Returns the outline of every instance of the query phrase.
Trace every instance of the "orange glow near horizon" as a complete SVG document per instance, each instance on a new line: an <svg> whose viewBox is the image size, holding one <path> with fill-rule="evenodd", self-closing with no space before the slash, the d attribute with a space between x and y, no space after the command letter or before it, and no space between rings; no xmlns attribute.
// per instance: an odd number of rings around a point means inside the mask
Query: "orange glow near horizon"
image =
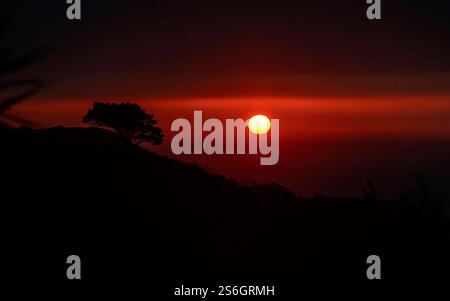
<svg viewBox="0 0 450 301"><path fill-rule="evenodd" d="M414 96L416 97L356 98L341 99L335 98L318 99L306 98L255 98L146 100L142 99L123 99L119 100L137 103L156 118L166 137L164 142L161 146L144 145L149 149L162 155L200 165L212 172L222 174L243 181L254 179L263 182L275 182L286 186L296 192L303 194L311 194L316 191L323 191L340 195L348 195L354 192L354 183L378 171L378 179L382 184L385 179L392 179L393 174L412 170L439 166L444 159L448 157L446 145L450 142L450 96ZM261 168L257 157L247 156L174 156L170 149L170 141L174 134L170 129L172 121L178 118L184 118L193 121L193 110L203 110L203 119L216 118L222 120L229 118L240 118L247 120L262 111L273 119L280 119L280 160L277 165ZM35 127L70 126L87 126L80 121L94 102L86 100L47 101L31 99L14 107L9 113L37 122ZM383 165L376 162L390 162Z"/></svg>
<svg viewBox="0 0 450 301"><path fill-rule="evenodd" d="M278 118L283 124L284 135L289 136L369 136L374 135L420 137L441 137L450 138L450 96L413 97L344 99L334 98L325 99L297 98L243 98L192 100L194 99L178 100L126 100L138 103L147 111L155 116L163 130L168 131L171 121L177 118L191 118L193 110L203 110L205 118L242 118L247 119L259 112L269 112L273 118ZM36 122L37 127L48 127L57 125L72 126L82 126L81 120L94 101L78 100L50 101L40 100L29 100L16 106L11 112L22 117L27 118Z"/></svg>

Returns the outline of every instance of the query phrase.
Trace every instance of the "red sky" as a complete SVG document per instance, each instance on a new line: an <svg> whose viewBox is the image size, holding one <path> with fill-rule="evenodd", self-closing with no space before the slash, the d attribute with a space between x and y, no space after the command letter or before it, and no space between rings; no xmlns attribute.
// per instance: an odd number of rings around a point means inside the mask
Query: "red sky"
<svg viewBox="0 0 450 301"><path fill-rule="evenodd" d="M392 195L405 185L411 171L419 171L429 176L437 186L450 194L448 182L450 178L450 21L448 15L450 5L447 0L435 0L432 4L410 0L384 1L383 6L383 20L375 22L368 21L365 14L367 6L364 1L269 0L225 1L195 0L136 0L84 1L82 21L70 22L65 17L66 3L46 0L25 2L17 0L12 31L3 40L16 45L46 41L55 49L46 59L18 74L18 78L38 78L48 85L33 98L15 107L11 113L36 121L41 127L59 125L80 126L80 120L94 101L137 102L156 117L167 136L165 144L152 150L168 155L169 127L172 120L179 117L192 118L193 110L203 110L206 118L247 118L258 112L280 120L280 162L274 167L260 167L257 157L194 157L182 157L216 172L247 180L274 181L285 185L296 192L308 195L318 192L326 194L359 194L359 187L364 180L370 179L384 191Z"/></svg>
<svg viewBox="0 0 450 301"><path fill-rule="evenodd" d="M280 162L275 166L259 166L259 156L181 156L183 160L199 164L212 172L224 174L245 181L276 182L285 185L299 194L310 195L316 192L327 194L358 194L360 185L369 178L382 187L387 195L395 194L401 185L406 185L411 171L422 171L432 175L440 174L446 170L450 153L450 96L406 96L402 97L330 98L255 98L187 99L135 100L158 120L166 135L166 142L161 146L148 148L161 154L175 157L170 150L170 123L179 117L193 120L193 110L202 110L205 118L242 118L246 119L257 113L280 119ZM85 100L46 101L36 99L18 105L13 112L21 116L34 120L42 127L59 125L72 126L82 126L81 119L93 102Z"/></svg>
<svg viewBox="0 0 450 301"><path fill-rule="evenodd" d="M402 96L404 97L327 98L316 99L310 98L295 98L253 97L210 99L165 99L157 100L133 99L132 101L138 103L148 111L154 114L159 121L161 127L168 133L172 120L180 117L192 119L194 110L200 110L204 111L205 118L242 118L246 119L258 113L267 115L271 118L281 119L283 136L291 138L303 136L325 137L356 136L368 137L373 136L393 136L413 138L450 138L450 96ZM77 126L81 125L81 118L94 101L86 100L45 101L37 99L16 106L12 111L18 115L32 119L42 126L52 126L60 124Z"/></svg>

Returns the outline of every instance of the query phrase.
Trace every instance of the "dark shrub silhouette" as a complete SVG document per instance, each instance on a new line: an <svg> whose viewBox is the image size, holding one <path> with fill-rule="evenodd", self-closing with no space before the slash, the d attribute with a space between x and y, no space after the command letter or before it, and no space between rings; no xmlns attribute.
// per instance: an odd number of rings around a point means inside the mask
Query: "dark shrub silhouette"
<svg viewBox="0 0 450 301"><path fill-rule="evenodd" d="M107 127L115 130L118 134L134 144L139 144L143 142L148 142L157 145L162 144L164 136L161 129L156 126L157 122L152 115L147 114L145 111L136 104L126 103L115 104L95 102L93 106L83 118L83 122L92 126Z"/></svg>
<svg viewBox="0 0 450 301"><path fill-rule="evenodd" d="M439 194L435 194L432 190L431 184L428 178L424 175L420 173L413 172L412 175L414 180L413 187L407 189L403 189L400 195L400 200L404 201L406 200L422 208L425 213L431 216L436 217L443 217L445 214L444 209L444 202L442 198Z"/></svg>
<svg viewBox="0 0 450 301"><path fill-rule="evenodd" d="M371 181L367 180L366 179L365 185L361 187L362 195L364 199L369 200L376 201L374 200L379 200L379 195L378 191Z"/></svg>

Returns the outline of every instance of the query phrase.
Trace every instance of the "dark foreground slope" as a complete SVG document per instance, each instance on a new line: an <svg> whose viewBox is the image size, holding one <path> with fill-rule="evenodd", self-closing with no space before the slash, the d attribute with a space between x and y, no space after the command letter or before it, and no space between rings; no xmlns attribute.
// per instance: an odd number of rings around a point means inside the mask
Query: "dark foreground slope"
<svg viewBox="0 0 450 301"><path fill-rule="evenodd" d="M289 279L307 280L366 279L366 257L374 253L382 257L382 278L395 280L448 278L450 272L448 223L414 204L363 199L300 199L279 185L244 186L224 177L209 175L197 167L162 157L138 147L130 145L110 131L92 128L57 128L41 130L1 130L1 174L0 191L2 219L7 222L2 247L7 254L3 261L2 272L11 278L35 275L40 279L65 279L67 255L74 254L81 256L83 279L156 279L161 282L179 279Z"/></svg>

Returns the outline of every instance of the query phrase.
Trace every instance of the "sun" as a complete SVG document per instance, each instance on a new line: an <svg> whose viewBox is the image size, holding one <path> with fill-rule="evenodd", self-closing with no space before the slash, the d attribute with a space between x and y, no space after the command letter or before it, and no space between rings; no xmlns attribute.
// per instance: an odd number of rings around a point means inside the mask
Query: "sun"
<svg viewBox="0 0 450 301"><path fill-rule="evenodd" d="M270 129L271 125L269 118L263 115L256 115L252 117L251 117L248 123L249 130L253 133L256 134L263 134L267 133Z"/></svg>

